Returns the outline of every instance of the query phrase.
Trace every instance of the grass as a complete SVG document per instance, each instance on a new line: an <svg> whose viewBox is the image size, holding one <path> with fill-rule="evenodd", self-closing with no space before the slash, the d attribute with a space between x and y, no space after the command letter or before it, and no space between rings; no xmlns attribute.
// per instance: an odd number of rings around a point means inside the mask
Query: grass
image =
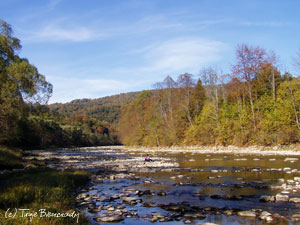
<svg viewBox="0 0 300 225"><path fill-rule="evenodd" d="M19 149L4 147L6 146L0 146L0 170L5 170L18 169L23 168L22 156L24 155L23 151Z"/></svg>
<svg viewBox="0 0 300 225"><path fill-rule="evenodd" d="M79 213L72 208L72 204L74 200L72 193L76 188L85 185L89 180L89 174L84 171L59 171L44 167L44 162L34 159L28 164L39 166L38 168L33 168L5 173L0 175L0 224L10 225L11 224L29 224L38 225L42 224L49 225L56 224L60 225L70 224L88 224L87 220L81 215L79 217L79 221L77 222L77 218L65 217L41 217L40 209L46 209L47 212L56 213L71 213L75 211L76 215ZM5 148L1 146L0 151L0 168L9 170L10 169L23 168L22 158L23 154L21 150ZM37 215L30 222L31 217L25 217L19 209L29 209L31 213L37 212ZM15 208L19 210L14 218L5 218L6 212L9 208L9 212L15 213Z"/></svg>

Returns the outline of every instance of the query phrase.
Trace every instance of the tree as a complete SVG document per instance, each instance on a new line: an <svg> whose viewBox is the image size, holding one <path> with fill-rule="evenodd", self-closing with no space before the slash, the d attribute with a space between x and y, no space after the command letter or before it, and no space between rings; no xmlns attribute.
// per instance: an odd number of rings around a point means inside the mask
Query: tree
<svg viewBox="0 0 300 225"><path fill-rule="evenodd" d="M18 126L18 121L24 119L26 111L26 103L30 102L33 103L47 103L52 93L52 85L46 81L45 77L39 73L36 67L29 63L27 59L19 57L17 53L21 48L20 40L12 36L13 34L11 26L4 21L0 20L0 142L6 142L14 134L16 134Z"/></svg>
<svg viewBox="0 0 300 225"><path fill-rule="evenodd" d="M177 81L177 86L179 90L179 96L182 98L180 102L181 102L181 105L186 115L187 121L188 119L189 126L193 126L193 119L191 102L192 98L192 93L195 87L195 80L193 79L191 74L185 73L183 74L178 76Z"/></svg>
<svg viewBox="0 0 300 225"><path fill-rule="evenodd" d="M215 122L215 126L219 127L219 99L220 93L218 85L218 75L216 69L215 69L211 67L207 67L200 70L200 75L199 73L200 78L203 82L206 88L206 95L210 100L211 108L210 106L211 112L211 116Z"/></svg>
<svg viewBox="0 0 300 225"><path fill-rule="evenodd" d="M236 55L237 63L233 67L233 72L240 81L245 82L246 91L248 92L251 109L254 133L256 133L257 129L257 123L256 114L254 106L253 87L255 78L257 74L260 70L262 66L268 62L268 58L266 52L263 48L249 46L245 44L237 45L236 51Z"/></svg>

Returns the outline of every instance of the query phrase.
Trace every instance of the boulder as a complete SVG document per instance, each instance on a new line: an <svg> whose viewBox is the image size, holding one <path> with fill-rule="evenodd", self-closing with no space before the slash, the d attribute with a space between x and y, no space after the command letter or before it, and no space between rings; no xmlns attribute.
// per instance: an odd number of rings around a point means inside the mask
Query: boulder
<svg viewBox="0 0 300 225"><path fill-rule="evenodd" d="M276 194L275 199L276 197L276 201L288 201L289 200L289 196L287 195L280 194Z"/></svg>

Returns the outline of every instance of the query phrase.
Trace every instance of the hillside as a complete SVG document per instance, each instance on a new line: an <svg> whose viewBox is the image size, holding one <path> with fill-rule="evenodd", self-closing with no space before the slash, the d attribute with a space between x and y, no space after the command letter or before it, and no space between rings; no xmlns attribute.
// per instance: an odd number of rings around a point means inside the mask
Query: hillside
<svg viewBox="0 0 300 225"><path fill-rule="evenodd" d="M117 126L121 107L125 104L127 104L134 100L139 94L141 92L131 92L127 93L124 93L116 95L95 99L77 99L72 101L68 103L57 103L49 105L51 112L55 114L59 114L71 117L75 117L78 115L83 115L87 117L96 119L101 121L105 121L116 126Z"/></svg>

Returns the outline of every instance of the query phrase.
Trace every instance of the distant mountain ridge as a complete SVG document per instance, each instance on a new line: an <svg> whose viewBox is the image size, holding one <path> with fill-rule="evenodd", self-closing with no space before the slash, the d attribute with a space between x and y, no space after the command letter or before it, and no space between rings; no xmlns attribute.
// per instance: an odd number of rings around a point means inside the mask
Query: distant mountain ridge
<svg viewBox="0 0 300 225"><path fill-rule="evenodd" d="M130 92L128 93L123 93L115 95L94 99L77 99L67 103L60 103L50 104L49 107L52 113L57 114L65 115L71 117L75 117L78 115L83 115L87 117L96 119L107 122L115 126L117 126L119 118L120 110L122 106L129 103L135 99L141 92Z"/></svg>

